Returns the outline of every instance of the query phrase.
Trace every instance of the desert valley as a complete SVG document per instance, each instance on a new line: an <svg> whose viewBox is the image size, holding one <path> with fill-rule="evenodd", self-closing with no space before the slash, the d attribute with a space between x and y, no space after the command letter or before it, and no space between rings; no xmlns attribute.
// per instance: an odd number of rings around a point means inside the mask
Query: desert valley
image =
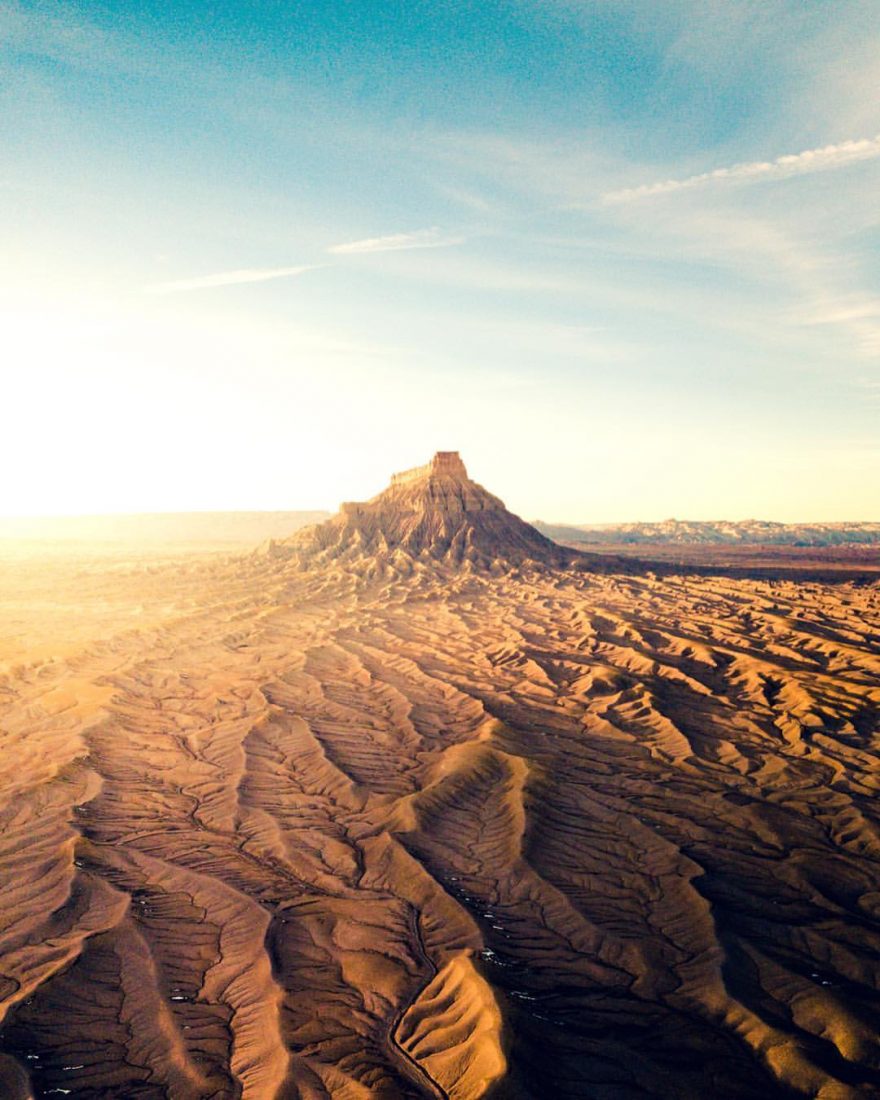
<svg viewBox="0 0 880 1100"><path fill-rule="evenodd" d="M0 0L0 344L5 415L0 448L0 1100L880 1100L880 0L455 0L222 0Z"/></svg>
<svg viewBox="0 0 880 1100"><path fill-rule="evenodd" d="M607 556L552 542L471 479L455 452L399 476L371 502L345 504L337 515L253 546L6 552L0 640L0 1095L8 1100L64 1096L79 1100L353 1100L430 1097L518 1100L814 1097L835 1100L880 1096L880 600L876 553L810 573L816 562L697 562Z"/></svg>

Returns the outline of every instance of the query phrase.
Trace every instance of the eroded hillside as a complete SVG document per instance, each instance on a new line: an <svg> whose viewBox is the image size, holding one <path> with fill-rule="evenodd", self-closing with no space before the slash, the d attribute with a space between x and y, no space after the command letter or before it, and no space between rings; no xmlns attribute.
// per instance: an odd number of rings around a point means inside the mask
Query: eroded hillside
<svg viewBox="0 0 880 1100"><path fill-rule="evenodd" d="M153 569L148 606L167 610L58 656L10 667L2 684L2 834L0 838L0 1092L5 1096L113 1098L602 1097L868 1097L880 1093L880 912L877 789L880 784L880 591L877 586L587 573L517 555L484 561L484 519L463 508L472 535L456 543L434 514L426 545L350 548L357 530L296 537L296 554L277 547L243 558ZM143 570L120 571L111 583L121 595L145 582Z"/></svg>

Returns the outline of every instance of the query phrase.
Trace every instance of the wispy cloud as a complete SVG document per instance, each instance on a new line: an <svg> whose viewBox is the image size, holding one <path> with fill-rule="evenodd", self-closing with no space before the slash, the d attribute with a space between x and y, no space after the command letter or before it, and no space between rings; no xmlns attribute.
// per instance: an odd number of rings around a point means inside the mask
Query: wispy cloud
<svg viewBox="0 0 880 1100"><path fill-rule="evenodd" d="M758 182L836 169L858 162L880 157L880 134L872 138L847 141L797 153L783 155L771 161L746 162L684 178L659 181L637 187L607 192L601 197L606 204L626 203L665 194L717 184Z"/></svg>
<svg viewBox="0 0 880 1100"><path fill-rule="evenodd" d="M836 326L848 331L855 347L862 355L875 359L880 358L880 298L866 296L834 294L831 289L826 288L816 293L805 314L798 319L803 326Z"/></svg>
<svg viewBox="0 0 880 1100"><path fill-rule="evenodd" d="M446 198L479 214L491 214L495 208L489 201L476 191L462 187L438 185L438 192Z"/></svg>
<svg viewBox="0 0 880 1100"><path fill-rule="evenodd" d="M332 254L347 255L429 248L447 247L463 243L465 237L444 235L439 228L434 227L427 229L360 240L331 246L327 251Z"/></svg>
<svg viewBox="0 0 880 1100"><path fill-rule="evenodd" d="M811 318L807 323L816 324L833 324L867 320L880 320L880 298L866 299L830 305L826 311Z"/></svg>
<svg viewBox="0 0 880 1100"><path fill-rule="evenodd" d="M262 282L275 279L296 276L313 269L314 265L265 269L261 268L238 269L191 278L158 283L149 286L145 289L150 293L162 294L191 291L232 285Z"/></svg>

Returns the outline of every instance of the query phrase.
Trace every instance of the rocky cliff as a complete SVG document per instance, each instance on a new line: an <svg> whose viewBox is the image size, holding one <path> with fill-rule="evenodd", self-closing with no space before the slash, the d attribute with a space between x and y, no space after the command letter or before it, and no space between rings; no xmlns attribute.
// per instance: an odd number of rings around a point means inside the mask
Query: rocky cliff
<svg viewBox="0 0 880 1100"><path fill-rule="evenodd" d="M379 561L402 559L431 560L484 566L533 562L562 565L572 556L507 509L503 502L469 477L465 466L457 452L438 452L428 464L393 475L388 488L367 502L345 502L338 513L324 523L302 530L284 544L290 554L310 561L321 559L330 561L369 558Z"/></svg>

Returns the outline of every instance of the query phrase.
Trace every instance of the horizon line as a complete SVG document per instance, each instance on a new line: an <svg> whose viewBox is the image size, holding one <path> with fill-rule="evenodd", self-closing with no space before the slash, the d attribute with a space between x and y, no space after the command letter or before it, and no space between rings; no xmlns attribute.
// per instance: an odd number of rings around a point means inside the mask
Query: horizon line
<svg viewBox="0 0 880 1100"><path fill-rule="evenodd" d="M174 516L290 515L319 513L330 517L340 510L338 506L335 510L325 507L281 508L203 508L135 511L79 512L0 513L0 523L92 519L169 517ZM850 518L841 520L817 519L779 520L753 515L736 518L720 516L704 519L666 516L656 519L641 518L579 522L568 520L548 520L538 517L525 521L532 525L561 526L576 528L599 528L641 524L654 525L673 522L681 524L744 523L767 523L790 527L811 524L830 526L843 526L848 524L869 525L880 525L880 518Z"/></svg>

